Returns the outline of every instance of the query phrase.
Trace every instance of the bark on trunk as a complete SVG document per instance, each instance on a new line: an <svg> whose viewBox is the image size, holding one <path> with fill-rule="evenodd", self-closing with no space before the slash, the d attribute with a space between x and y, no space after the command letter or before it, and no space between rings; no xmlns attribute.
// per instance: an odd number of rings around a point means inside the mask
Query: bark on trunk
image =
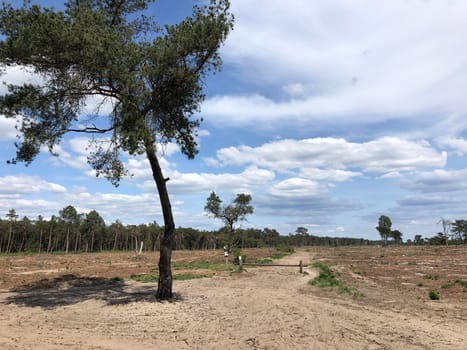
<svg viewBox="0 0 467 350"><path fill-rule="evenodd" d="M156 183L162 209L164 221L164 233L160 245L159 274L158 287L156 295L156 298L160 300L168 300L173 298L172 286L171 256L175 233L175 225L172 212L170 200L167 189L166 182L169 180L164 178L155 150L152 140L146 140L145 144L146 154L152 169L153 177Z"/></svg>

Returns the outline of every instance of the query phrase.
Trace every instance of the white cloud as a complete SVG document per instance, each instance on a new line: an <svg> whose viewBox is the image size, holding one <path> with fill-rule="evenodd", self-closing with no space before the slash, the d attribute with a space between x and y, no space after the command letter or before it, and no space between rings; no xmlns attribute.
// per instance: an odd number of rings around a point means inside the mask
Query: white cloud
<svg viewBox="0 0 467 350"><path fill-rule="evenodd" d="M392 137L386 137L363 143L353 143L339 138L316 138L300 140L293 140L289 139L271 142L257 147L244 146L224 148L216 153L218 164L230 165L253 164L278 171L285 171L293 169L321 168L342 170L352 168L358 168L368 172L387 173L397 171L407 171L422 167L441 167L445 165L447 156L445 152L440 153L433 149L425 141L415 142Z"/></svg>
<svg viewBox="0 0 467 350"><path fill-rule="evenodd" d="M275 184L269 189L268 193L275 197L286 198L307 198L319 196L323 195L323 189L318 182L305 179L297 178L290 178L283 181L279 182Z"/></svg>
<svg viewBox="0 0 467 350"><path fill-rule="evenodd" d="M16 122L15 120L4 117L6 116L0 115L0 131L1 129L0 137L0 141L11 140L15 139L16 137L17 132L15 128Z"/></svg>
<svg viewBox="0 0 467 350"><path fill-rule="evenodd" d="M354 177L362 176L362 173L358 172L349 171L343 170L330 169L308 168L305 167L301 169L300 174L303 177L313 180L322 180L334 182L341 182L346 181Z"/></svg>
<svg viewBox="0 0 467 350"><path fill-rule="evenodd" d="M456 138L447 136L443 136L435 139L435 141L439 146L444 147L451 149L455 151L457 155L461 156L467 154L467 140L466 140L462 138Z"/></svg>
<svg viewBox="0 0 467 350"><path fill-rule="evenodd" d="M66 189L62 186L58 184L47 181L37 176L16 175L14 176L8 176L0 177L0 194L4 195L13 194L19 195L20 194L28 194L37 193L45 191L48 192L61 193L66 192Z"/></svg>
<svg viewBox="0 0 467 350"><path fill-rule="evenodd" d="M170 179L167 184L170 193L187 195L198 194L204 194L210 191L230 191L234 193L245 192L249 193L252 189L265 184L271 181L275 178L274 172L269 170L261 169L255 166L250 166L240 173L223 173L219 174L205 173L182 173L175 170L168 170L165 172ZM143 183L141 187L147 191L154 191L154 180L148 180Z"/></svg>
<svg viewBox="0 0 467 350"><path fill-rule="evenodd" d="M467 112L467 101L464 95L467 85L467 49L463 41L467 33L464 16L467 6L464 1L422 1L388 0L375 2L360 0L350 2L346 0L327 1L311 0L295 0L292 5L281 0L232 1L232 10L236 16L235 30L231 33L223 50L225 61L235 66L241 80L255 82L255 92L240 95L228 94L211 97L202 107L208 121L225 125L242 125L269 126L268 122L332 123L337 120L347 123L376 123L395 118L412 118L420 120L430 114L432 124L442 122L447 114L458 112L456 120L461 120ZM276 100L261 91L261 85L268 86L268 91L285 92L286 99Z"/></svg>
<svg viewBox="0 0 467 350"><path fill-rule="evenodd" d="M430 172L421 172L403 180L401 184L404 188L424 193L455 192L462 193L462 198L464 195L463 190L467 189L467 169L453 170L437 169Z"/></svg>

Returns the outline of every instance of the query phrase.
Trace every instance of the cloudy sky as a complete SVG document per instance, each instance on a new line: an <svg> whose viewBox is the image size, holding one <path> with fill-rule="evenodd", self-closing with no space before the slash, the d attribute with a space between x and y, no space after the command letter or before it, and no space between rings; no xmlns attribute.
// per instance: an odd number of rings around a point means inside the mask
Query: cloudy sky
<svg viewBox="0 0 467 350"><path fill-rule="evenodd" d="M208 79L200 116L204 118L199 135L200 151L195 160L187 160L174 145L168 145L160 154L164 172L170 179L168 184L177 226L216 230L221 224L203 213L206 198L213 189L226 201L232 200L236 193L244 192L252 194L255 212L242 227L271 227L286 235L300 226L307 227L312 234L379 239L375 228L380 214L388 215L407 240L417 234L429 237L441 230L440 218L454 219L467 218L467 47L467 2L460 0L329 0L232 0L232 10L236 18L235 27L222 50L224 65L222 72ZM109 223L117 219L125 223L163 222L148 164L144 158L125 159L132 177L126 178L118 188L95 175L86 163L87 141L82 135L69 135L56 150L61 157L52 157L45 152L30 166L5 164L14 156L15 129L13 121L0 117L0 216L13 208L22 216L33 218L40 214L47 217L72 204L81 212L97 210ZM151 8L161 23L176 21L189 14L193 1L158 0ZM9 70L0 79L11 82L30 80L25 72L18 68ZM41 1L51 5L60 6L61 1Z"/></svg>

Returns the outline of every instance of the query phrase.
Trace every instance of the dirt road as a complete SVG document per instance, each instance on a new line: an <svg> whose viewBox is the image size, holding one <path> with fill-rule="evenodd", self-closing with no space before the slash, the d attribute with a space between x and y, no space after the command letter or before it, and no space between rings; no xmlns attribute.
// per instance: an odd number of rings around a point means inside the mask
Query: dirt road
<svg viewBox="0 0 467 350"><path fill-rule="evenodd" d="M386 307L365 304L365 300L330 293L325 295L306 283L317 273L308 269L308 275L299 273L298 268L271 267L247 268L247 272L229 277L217 277L175 282L174 289L180 296L180 301L159 303L153 299L155 285L128 281L119 283L103 279L63 279L63 283L43 288L0 293L0 349L214 349L454 349L467 350L467 315L451 310L441 314L402 305L396 310ZM299 260L310 261L310 253L300 252L283 259L281 263L298 264Z"/></svg>

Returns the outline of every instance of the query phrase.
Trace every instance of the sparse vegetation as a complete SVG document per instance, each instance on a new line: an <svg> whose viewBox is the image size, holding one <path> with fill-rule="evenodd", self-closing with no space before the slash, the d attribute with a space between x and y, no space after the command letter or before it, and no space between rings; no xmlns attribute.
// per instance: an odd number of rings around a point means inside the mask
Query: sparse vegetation
<svg viewBox="0 0 467 350"><path fill-rule="evenodd" d="M431 301L432 300L438 300L440 299L440 295L438 291L436 290L430 290L428 295Z"/></svg>
<svg viewBox="0 0 467 350"><path fill-rule="evenodd" d="M155 283L158 281L159 275L156 273L151 273L149 274L134 274L130 276L130 279L132 279L139 282L148 283ZM174 274L173 276L173 280L188 280L202 278L207 277L211 277L206 275L198 274L184 273L186 274Z"/></svg>
<svg viewBox="0 0 467 350"><path fill-rule="evenodd" d="M467 281L463 281L463 280L458 279L452 282L449 282L442 285L441 288L446 289L450 288L457 285L462 286L465 288L467 288Z"/></svg>
<svg viewBox="0 0 467 350"><path fill-rule="evenodd" d="M434 280L438 280L439 276L437 275L424 275L423 278L425 279Z"/></svg>
<svg viewBox="0 0 467 350"><path fill-rule="evenodd" d="M319 270L319 275L313 279L309 281L310 284L321 288L336 288L339 294L347 294L359 297L364 297L363 293L361 293L355 288L347 286L344 282L336 278L336 274L323 262L317 261L311 265Z"/></svg>

